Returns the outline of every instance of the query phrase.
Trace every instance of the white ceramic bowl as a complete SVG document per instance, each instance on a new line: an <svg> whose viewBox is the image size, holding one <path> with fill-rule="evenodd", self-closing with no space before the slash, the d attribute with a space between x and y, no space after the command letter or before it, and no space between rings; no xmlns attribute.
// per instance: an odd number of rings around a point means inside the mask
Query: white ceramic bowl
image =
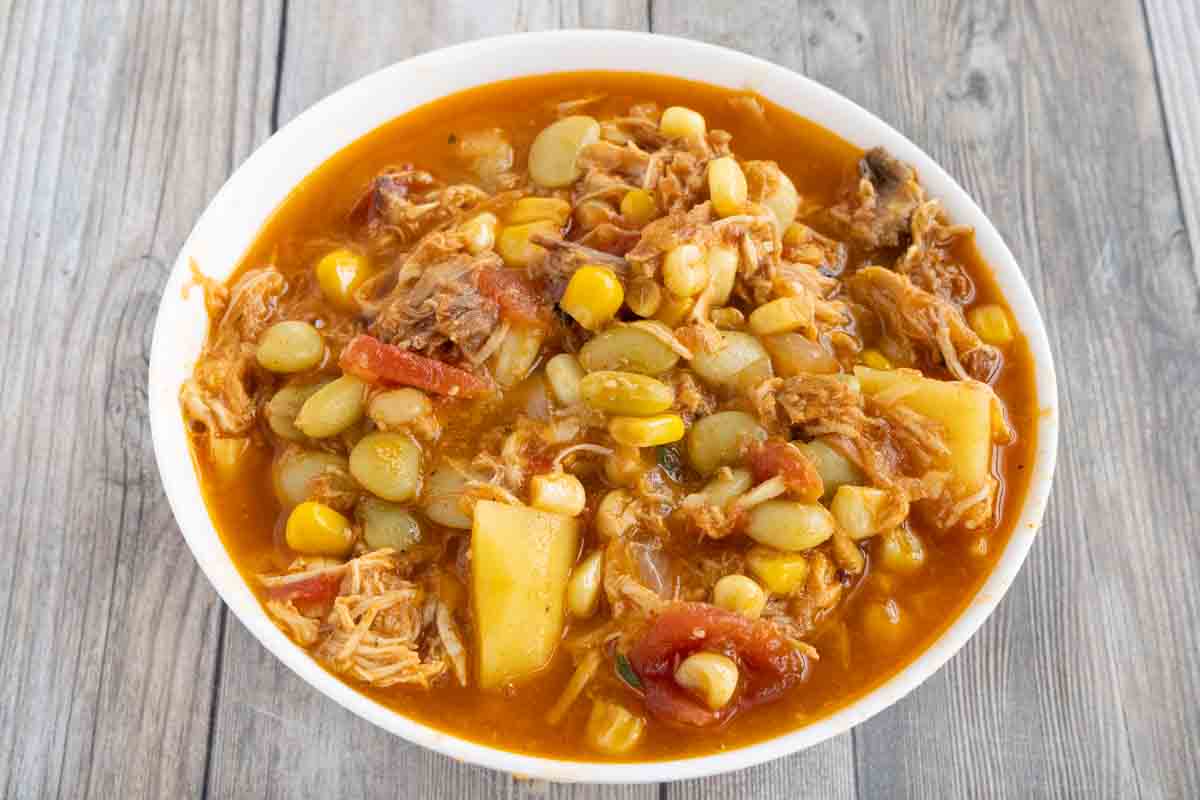
<svg viewBox="0 0 1200 800"><path fill-rule="evenodd" d="M221 188L186 241L166 285L155 328L149 374L149 402L154 449L166 493L184 537L207 577L238 618L266 647L309 684L352 712L406 739L460 760L524 775L560 781L649 782L697 777L738 769L799 751L849 729L902 698L955 654L995 608L1014 579L1034 539L1047 501L1056 457L1058 408L1055 375L1044 324L1021 272L999 234L963 189L916 145L855 103L796 73L739 52L677 38L609 31L567 31L525 34L486 39L428 53L373 73L316 104L275 134L248 159ZM271 622L235 568L208 515L192 465L177 397L202 345L207 323L199 291L183 297L192 258L212 277L227 278L273 210L301 180L347 144L410 109L464 89L519 76L578 70L619 70L658 73L754 91L821 124L859 147L882 145L916 167L930 193L943 201L954 221L974 226L978 248L991 266L1033 351L1040 408L1037 452L1030 486L1017 527L991 575L964 612L928 650L887 682L825 719L780 737L716 755L662 762L623 764L573 762L516 754L473 743L422 725L372 701L324 671Z"/></svg>

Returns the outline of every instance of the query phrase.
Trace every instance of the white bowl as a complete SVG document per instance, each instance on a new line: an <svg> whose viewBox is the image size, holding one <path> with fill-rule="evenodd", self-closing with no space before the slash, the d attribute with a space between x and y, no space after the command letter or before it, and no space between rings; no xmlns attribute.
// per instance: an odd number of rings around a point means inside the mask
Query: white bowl
<svg viewBox="0 0 1200 800"><path fill-rule="evenodd" d="M901 699L955 654L995 608L1017 574L1036 535L1049 494L1056 456L1058 408L1055 374L1044 324L1023 276L1000 235L964 190L916 145L855 103L796 73L739 52L677 38L611 31L567 31L525 34L486 39L432 52L375 72L319 102L275 134L250 157L221 188L186 241L166 285L155 328L149 374L149 401L154 450L167 497L189 547L220 596L261 643L308 683L349 710L394 734L457 759L523 775L559 781L650 782L697 777L735 770L794 753L843 732ZM974 226L978 248L991 267L1028 340L1035 360L1038 399L1037 450L1029 489L1015 531L990 576L965 610L933 645L891 679L837 712L809 726L760 743L713 755L662 762L620 764L575 762L517 754L477 744L425 726L372 701L324 671L271 622L232 563L207 512L193 467L178 402L179 388L192 369L206 332L206 317L199 291L184 297L191 258L215 279L227 278L270 215L300 181L343 147L408 110L461 90L514 77L563 71L615 69L663 74L735 88L748 88L822 125L863 149L880 144L916 167L931 195L941 199L954 221Z"/></svg>

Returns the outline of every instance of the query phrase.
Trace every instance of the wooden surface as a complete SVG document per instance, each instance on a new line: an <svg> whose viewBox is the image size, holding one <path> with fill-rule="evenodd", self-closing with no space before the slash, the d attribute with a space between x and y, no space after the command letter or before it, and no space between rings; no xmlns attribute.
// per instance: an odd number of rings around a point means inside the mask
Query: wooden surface
<svg viewBox="0 0 1200 800"><path fill-rule="evenodd" d="M0 796L7 797L681 797L1200 797L1200 468L1200 258L1200 12L1193 0L1128 0L729 2L690 0L364 2L297 0L178 2L2 0L0 9L0 361L0 497L5 501L0 554ZM1020 577L1000 608L957 658L904 701L851 732L797 756L724 777L661 787L549 787L465 766L405 744L343 711L281 667L227 612L199 572L171 518L153 462L144 400L150 333L163 280L191 225L228 174L277 127L332 90L378 67L445 44L508 31L583 26L654 30L728 45L801 71L856 100L905 132L958 178L1000 228L1024 268L1050 326L1062 397L1060 465L1046 524Z"/></svg>

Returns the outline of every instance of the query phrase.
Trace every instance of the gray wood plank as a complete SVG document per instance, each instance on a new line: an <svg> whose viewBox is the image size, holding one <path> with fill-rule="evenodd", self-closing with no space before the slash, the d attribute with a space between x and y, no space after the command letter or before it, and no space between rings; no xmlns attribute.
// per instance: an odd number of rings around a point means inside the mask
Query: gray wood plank
<svg viewBox="0 0 1200 800"><path fill-rule="evenodd" d="M218 647L218 605L174 526L156 475L145 411L145 386L151 327L166 269L207 200L265 127L270 91L262 92L253 48L273 45L279 24L258 7L107 4L36 2L11 5L3 16L0 150L0 316L6 390L0 394L0 495L8 501L0 584L5 649L0 661L0 794L10 797L138 797L193 796L201 792Z"/></svg>
<svg viewBox="0 0 1200 800"><path fill-rule="evenodd" d="M918 142L963 183L1007 236L1049 318L1063 395L1063 457L1048 522L1021 578L992 620L955 660L908 699L853 732L859 790L863 796L1195 795L1197 770L1189 752L1200 735L1200 715L1181 698L1196 695L1195 575L1200 568L1195 505L1179 476L1193 474L1196 417L1181 404L1197 381L1184 370L1184 351L1197 345L1196 287L1154 91L1144 28L1137 3L803 2L798 13L739 3L736 16L725 3L660 2L654 4L653 28L731 45L801 69L886 118Z"/></svg>
<svg viewBox="0 0 1200 800"><path fill-rule="evenodd" d="M555 785L523 780L458 763L407 743L355 717L311 689L273 658L232 616L226 630L208 786L213 797L349 796L354 797L514 797L654 798L656 786L605 788ZM589 8L572 3L538 2L458 2L402 5L386 2L291 3L288 11L277 119L283 123L326 94L380 67L433 48L483 36L530 29L588 26L646 28L646 4L622 1Z"/></svg>
<svg viewBox="0 0 1200 800"><path fill-rule="evenodd" d="M1160 97L1167 124L1172 158L1192 255L1193 268L1200 276L1200 109L1196 101L1200 94L1200 57L1195 50L1200 38L1200 6L1189 0L1143 0L1153 51Z"/></svg>

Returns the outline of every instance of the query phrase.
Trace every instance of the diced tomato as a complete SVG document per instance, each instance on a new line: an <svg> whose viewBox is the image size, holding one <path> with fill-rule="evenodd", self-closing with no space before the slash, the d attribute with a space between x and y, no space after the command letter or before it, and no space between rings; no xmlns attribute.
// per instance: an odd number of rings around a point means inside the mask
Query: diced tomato
<svg viewBox="0 0 1200 800"><path fill-rule="evenodd" d="M803 502L816 502L824 492L823 481L814 464L795 447L788 443L778 439L770 439L756 444L749 450L749 463L756 482L761 482L780 475L784 480L790 495Z"/></svg>
<svg viewBox="0 0 1200 800"><path fill-rule="evenodd" d="M479 272L478 282L479 291L499 304L503 316L511 322L545 326L550 318L550 308L534 284L520 270L510 269L486 269Z"/></svg>
<svg viewBox="0 0 1200 800"><path fill-rule="evenodd" d="M804 677L808 660L766 620L756 620L704 603L676 603L661 613L630 653L629 659L645 690L645 703L651 713L663 720L691 726L707 726L726 720L738 710L772 700ZM673 673L680 660L699 650L734 651L743 675L739 697L724 709L714 712L674 682Z"/></svg>
<svg viewBox="0 0 1200 800"><path fill-rule="evenodd" d="M382 342L368 335L359 335L348 344L342 352L339 363L343 371L372 383L387 383L411 386L451 397L473 397L489 393L492 389L491 383L463 370Z"/></svg>
<svg viewBox="0 0 1200 800"><path fill-rule="evenodd" d="M296 601L327 602L337 595L342 578L341 571L330 571L294 581L275 585L270 587L266 592L272 599Z"/></svg>

